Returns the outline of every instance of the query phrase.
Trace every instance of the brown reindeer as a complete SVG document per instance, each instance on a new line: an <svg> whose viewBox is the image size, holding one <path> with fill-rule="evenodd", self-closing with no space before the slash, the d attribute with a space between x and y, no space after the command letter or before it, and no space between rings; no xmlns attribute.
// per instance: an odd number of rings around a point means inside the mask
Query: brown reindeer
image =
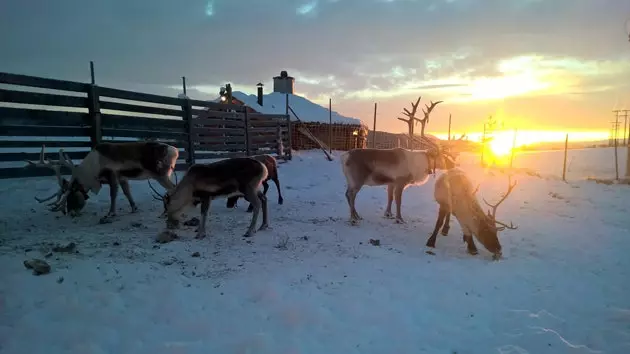
<svg viewBox="0 0 630 354"><path fill-rule="evenodd" d="M164 213L167 217L167 228L178 228L182 214L187 208L201 203L201 219L196 238L200 239L206 237L206 228L207 218L212 200L222 197L242 196L253 205L253 213L250 225L243 237L251 237L256 231L255 227L262 208L262 224L258 230L268 229L268 221L267 198L259 188L263 181L267 179L268 173L266 166L258 160L244 157L245 158L230 158L207 164L195 164L190 167L181 181L172 190L168 191L162 196L157 198L163 201Z"/></svg>
<svg viewBox="0 0 630 354"><path fill-rule="evenodd" d="M508 189L504 196L495 204L490 204L484 198L484 202L493 210L485 213L478 202L475 195L480 186L474 189L465 172L458 168L454 168L445 172L436 180L434 190L434 197L439 205L438 217L433 232L425 245L434 249L438 232L442 227L442 235L446 236L450 228L450 214L454 215L458 221L463 231L463 239L467 244L468 252L473 255L479 254L477 248L473 240L472 235L492 254L494 259L499 259L502 254L502 250L497 233L505 229L518 229L512 223L508 225L497 220L496 213L498 206L510 195L517 183L512 183L510 177L508 183Z"/></svg>
<svg viewBox="0 0 630 354"><path fill-rule="evenodd" d="M384 217L392 218L391 206L394 199L396 203L396 222L404 223L401 213L402 192L409 184L423 185L431 174L437 169L448 169L456 166L451 156L438 149L434 149L413 151L401 148L383 149L371 149L353 149L344 153L340 157L343 172L347 182L346 198L350 209L350 222L355 225L362 219L357 212L355 206L355 199L363 185L373 186L388 185L388 201Z"/></svg>
<svg viewBox="0 0 630 354"><path fill-rule="evenodd" d="M267 167L268 173L268 177L262 182L263 188L263 193L265 196L269 188L268 180L272 180L274 182L277 188L278 196L278 204L283 205L283 198L281 194L279 178L278 177L278 167L277 160L273 156L266 154L259 155L251 156L251 158L255 159L263 163ZM234 208L237 206L238 196L234 196L227 199L226 208ZM253 212L253 205L250 203L248 207L247 212Z"/></svg>
<svg viewBox="0 0 630 354"><path fill-rule="evenodd" d="M103 184L108 184L110 188L110 206L108 214L101 219L101 223L108 222L116 215L116 200L119 184L130 205L133 213L138 210L130 191L129 180L138 180L155 179L167 190L174 188L174 184L169 180L179 154L177 148L161 142L143 141L137 142L107 142L98 144L85 156L80 164L75 166L61 148L60 153L60 163L69 168L72 173L72 177L65 187L61 187L59 192L61 196L53 205L52 212L67 209L68 199L72 196L76 196L78 191L87 199L90 191L97 195Z"/></svg>

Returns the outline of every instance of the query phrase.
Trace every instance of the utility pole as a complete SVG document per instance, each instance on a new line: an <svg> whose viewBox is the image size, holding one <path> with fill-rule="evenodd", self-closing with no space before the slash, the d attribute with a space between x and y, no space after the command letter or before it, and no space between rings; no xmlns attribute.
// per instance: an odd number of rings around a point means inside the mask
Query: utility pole
<svg viewBox="0 0 630 354"><path fill-rule="evenodd" d="M628 129L628 112L630 112L630 110L626 109L622 110L613 110L613 111L616 115L618 119L622 117L624 118L623 140L623 146L628 146L629 143L630 145L630 137L628 133L630 129ZM619 113L624 113L622 114Z"/></svg>

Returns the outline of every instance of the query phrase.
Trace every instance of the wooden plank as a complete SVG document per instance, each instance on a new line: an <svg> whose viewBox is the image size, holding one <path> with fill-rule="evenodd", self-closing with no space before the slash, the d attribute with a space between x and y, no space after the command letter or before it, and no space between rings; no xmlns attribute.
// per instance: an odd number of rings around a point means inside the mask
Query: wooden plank
<svg viewBox="0 0 630 354"><path fill-rule="evenodd" d="M15 161L20 161L27 160L38 161L40 153L38 152L27 153L25 152L14 152L6 153L0 152L0 162ZM77 159L83 159L89 150L84 151L68 151L66 152L69 157L74 160ZM59 160L59 155L58 151L45 151L45 157L52 160Z"/></svg>
<svg viewBox="0 0 630 354"><path fill-rule="evenodd" d="M238 152L216 153L196 153L196 158L197 160L210 159L221 159L226 158L241 157L245 157L247 153L243 152Z"/></svg>
<svg viewBox="0 0 630 354"><path fill-rule="evenodd" d="M4 107L0 107L0 126L9 125L26 125L41 126L45 125L56 126L85 126L88 121L88 113L49 110L31 109Z"/></svg>
<svg viewBox="0 0 630 354"><path fill-rule="evenodd" d="M0 148L41 148L42 145L53 148L61 147L66 148L73 147L91 147L91 143L88 141L24 141L4 141L0 140Z"/></svg>
<svg viewBox="0 0 630 354"><path fill-rule="evenodd" d="M107 97L123 99L137 101L148 102L160 104L181 106L183 103L183 99L178 98L138 92L124 90L104 87L99 87L98 89L100 97Z"/></svg>
<svg viewBox="0 0 630 354"><path fill-rule="evenodd" d="M42 93L18 91L4 89L0 89L0 102L6 102L24 104L42 105L51 106L87 108L87 101L86 97L69 96L65 95Z"/></svg>
<svg viewBox="0 0 630 354"><path fill-rule="evenodd" d="M253 113L249 113L250 118L252 121L257 120L275 120L286 121L286 116L281 114L269 114Z"/></svg>
<svg viewBox="0 0 630 354"><path fill-rule="evenodd" d="M127 112L140 113L162 115L171 116L182 117L182 110L148 106L115 102L105 101L100 100L100 106L101 110L105 109L123 111Z"/></svg>
<svg viewBox="0 0 630 354"><path fill-rule="evenodd" d="M202 107L209 108L215 110L234 110L238 112L245 112L245 106L232 104L222 103L190 99L191 106L196 107Z"/></svg>
<svg viewBox="0 0 630 354"><path fill-rule="evenodd" d="M244 129L230 128L200 128L194 127L193 129L193 133L194 135L207 133L220 134L236 135L238 136L243 135L244 137Z"/></svg>
<svg viewBox="0 0 630 354"><path fill-rule="evenodd" d="M101 122L103 129L128 129L149 130L158 131L162 130L170 132L174 130L180 133L184 134L185 124L183 120L170 119L154 118L138 117L110 114L101 114Z"/></svg>
<svg viewBox="0 0 630 354"><path fill-rule="evenodd" d="M217 136L219 137L208 136L204 137L196 136L195 135L194 140L196 146L202 144L207 144L230 143L245 143L245 138L244 136L236 137L225 137Z"/></svg>
<svg viewBox="0 0 630 354"><path fill-rule="evenodd" d="M205 144L197 147L196 148L196 152L209 151L228 151L232 152L237 151L245 151L246 147L245 144L230 144L226 145L220 144Z"/></svg>
<svg viewBox="0 0 630 354"><path fill-rule="evenodd" d="M281 122L277 121L261 120L257 121L252 121L250 122L250 126L255 128L260 127L276 127L280 126L282 130L287 130L287 126L286 123Z"/></svg>
<svg viewBox="0 0 630 354"><path fill-rule="evenodd" d="M49 136L80 137L89 136L89 127L77 127L55 126L12 125L4 125L0 124L0 136Z"/></svg>
<svg viewBox="0 0 630 354"><path fill-rule="evenodd" d="M77 82L60 80L24 75L7 73L5 72L0 72L0 83L5 84L51 89L58 90L80 92L87 92L88 84Z"/></svg>
<svg viewBox="0 0 630 354"><path fill-rule="evenodd" d="M224 125L227 127L232 127L244 129L245 125L244 121L225 120L221 119L207 118L198 118L193 120L193 124L197 126L213 126Z"/></svg>
<svg viewBox="0 0 630 354"><path fill-rule="evenodd" d="M185 139L186 134L177 132L160 131L150 130L121 129L116 129L104 128L102 135L105 137L124 137L147 138L176 139L181 140Z"/></svg>
<svg viewBox="0 0 630 354"><path fill-rule="evenodd" d="M274 136L270 136L268 137L252 137L252 142L253 144L266 143L272 143L270 142L276 143L277 139L278 138Z"/></svg>
<svg viewBox="0 0 630 354"><path fill-rule="evenodd" d="M277 149L277 145L274 141L273 143L269 142L271 143L252 143L252 149L268 148Z"/></svg>
<svg viewBox="0 0 630 354"><path fill-rule="evenodd" d="M250 132L253 134L264 133L271 133L276 134L277 130L276 127L269 127L267 128L250 128Z"/></svg>
<svg viewBox="0 0 630 354"><path fill-rule="evenodd" d="M192 109L193 121L197 119L208 118L223 118L235 120L244 120L244 113L240 112L225 112L221 111L209 110L210 111L204 110Z"/></svg>

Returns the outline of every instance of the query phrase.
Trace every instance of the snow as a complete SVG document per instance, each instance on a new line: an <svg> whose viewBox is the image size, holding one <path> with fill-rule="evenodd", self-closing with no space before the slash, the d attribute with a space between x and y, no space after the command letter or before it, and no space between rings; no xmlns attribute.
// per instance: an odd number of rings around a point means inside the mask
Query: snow
<svg viewBox="0 0 630 354"><path fill-rule="evenodd" d="M88 201L83 217L73 219L53 214L31 198L53 191L56 184L52 177L0 181L0 193L7 202L0 204L0 354L117 353L522 353L630 353L630 237L627 219L630 187L601 185L586 181L566 182L520 174L515 192L498 208L499 219L519 225L519 229L501 232L504 259L495 263L479 244L480 255L468 256L457 221L453 220L449 236L439 236L434 256L426 253L425 243L437 218L437 207L432 199L433 177L426 185L408 187L403 196L404 225L382 218L387 195L384 187L364 187L357 197L357 209L364 219L358 227L349 226L344 181L338 161L328 162L320 151L296 152L293 160L278 167L285 204L279 206L273 182L268 192L271 229L259 232L248 242L240 237L251 219L243 199L236 210L225 209L225 200L214 201L208 226L209 238L195 241L193 228L178 230L180 240L158 246L153 240L164 227L160 203L152 199L146 182L132 182L132 193L141 211L132 215L121 192L118 199L119 218L111 224L99 225L97 219L108 210L108 188ZM465 164L474 182L482 182L479 194L493 202L506 187L507 177ZM52 265L52 274L35 276L21 264L29 258L42 258ZM54 253L50 258L43 258L51 243L76 242L77 254ZM381 246L369 245L369 238L381 240ZM188 216L197 216L199 211L191 210Z"/></svg>
<svg viewBox="0 0 630 354"><path fill-rule="evenodd" d="M275 92L263 95L263 106L257 104L257 95L251 94L251 95L238 91L232 93L233 97L239 100L259 113L266 114L286 114L286 94ZM330 123L330 118L328 109L301 96L289 94L289 104L300 120L306 122ZM335 123L362 125L361 119L346 117L332 110L332 122ZM290 112L291 120L297 121L294 114Z"/></svg>

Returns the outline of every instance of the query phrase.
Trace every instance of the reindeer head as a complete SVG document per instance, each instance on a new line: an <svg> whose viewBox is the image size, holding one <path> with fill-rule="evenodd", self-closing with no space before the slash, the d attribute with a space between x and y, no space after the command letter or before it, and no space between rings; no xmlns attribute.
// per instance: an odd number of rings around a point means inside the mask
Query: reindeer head
<svg viewBox="0 0 630 354"><path fill-rule="evenodd" d="M61 167L65 166L73 172L75 166L70 158L60 148L59 155L59 160L49 160L45 158L45 145L42 145L39 161L35 162L26 160L27 166L24 167L44 167L52 169L55 173L59 186L58 191L46 198L41 199L37 197L34 198L40 203L46 202L56 196L56 201L47 205L51 207L51 211L61 211L65 214L67 213L73 216L78 215L85 205L88 198L87 194L81 189L79 184L74 179L69 181L61 176Z"/></svg>
<svg viewBox="0 0 630 354"><path fill-rule="evenodd" d="M456 167L456 156L451 153L449 149L440 145L440 143L433 141L429 139L423 139L429 146L426 152L429 159L430 168L433 172L437 169L446 170L451 169Z"/></svg>
<svg viewBox="0 0 630 354"><path fill-rule="evenodd" d="M483 198L484 203L490 207L486 214L479 221L477 235L478 239L488 251L494 254L494 259L498 259L501 258L502 250L498 237L498 232L507 229L517 229L518 227L513 225L511 221L509 225L496 219L496 213L499 206L510 195L517 183L517 181L512 182L511 177L508 177L508 187L507 191L496 204L491 204ZM473 191L473 196L478 191L479 186Z"/></svg>
<svg viewBox="0 0 630 354"><path fill-rule="evenodd" d="M162 214L160 214L159 218L163 218L167 215L168 207L171 201L171 195L172 191L167 191L162 194L157 191L150 182L150 180L147 181L152 192L152 197L156 200L161 201L163 205L163 210ZM173 174L175 177L175 181L174 185L177 186L178 182L177 174L173 170ZM192 204L196 206L200 201L194 200L196 201Z"/></svg>

